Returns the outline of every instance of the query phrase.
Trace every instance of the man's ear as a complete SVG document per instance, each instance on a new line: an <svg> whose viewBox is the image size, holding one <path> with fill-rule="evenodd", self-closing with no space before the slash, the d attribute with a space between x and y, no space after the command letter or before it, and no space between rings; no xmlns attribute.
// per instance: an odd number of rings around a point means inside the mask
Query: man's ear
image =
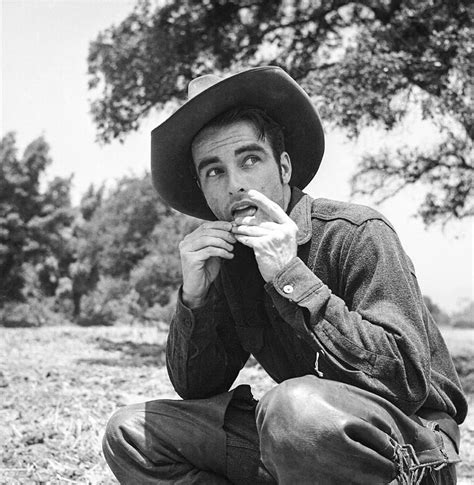
<svg viewBox="0 0 474 485"><path fill-rule="evenodd" d="M282 152L280 156L280 162L281 178L283 183L288 184L291 178L292 172L292 166L290 157L288 153L286 152Z"/></svg>

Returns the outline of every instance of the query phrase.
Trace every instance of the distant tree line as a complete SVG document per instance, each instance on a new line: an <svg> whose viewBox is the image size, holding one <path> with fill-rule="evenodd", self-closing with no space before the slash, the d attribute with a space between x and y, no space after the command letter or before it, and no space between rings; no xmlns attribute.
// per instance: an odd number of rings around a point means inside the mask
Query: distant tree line
<svg viewBox="0 0 474 485"><path fill-rule="evenodd" d="M71 178L55 178L44 187L42 183L45 171L51 162L48 143L41 137L29 144L22 156L18 157L15 135L9 132L0 141L0 326L31 326L70 320L83 325L112 324L117 321L154 320L166 318L181 277L177 245L186 232L193 229L197 220L179 214L161 201L152 186L148 174L138 177L125 177L117 181L113 189L106 191L103 186L90 186L82 198L78 207L73 207L70 200Z"/></svg>
<svg viewBox="0 0 474 485"><path fill-rule="evenodd" d="M122 178L116 182L114 187L106 191L103 185L89 187L75 208L71 203L70 193L72 178L55 178L45 185L43 179L51 160L47 142L41 137L30 143L21 157L18 156L15 135L9 132L0 140L0 326L35 326L73 322L83 325L111 325L117 322L156 322L168 319L174 306L174 298L181 279L178 244L185 234L194 229L199 221L178 213L161 201L151 184L149 175ZM473 325L473 304L459 311L457 315L448 316L430 298L425 297L426 304L439 324Z"/></svg>
<svg viewBox="0 0 474 485"><path fill-rule="evenodd" d="M447 313L443 310L428 296L424 296L425 303L437 324L443 326L451 326L461 328L474 328L474 301L461 305L459 309L451 314Z"/></svg>

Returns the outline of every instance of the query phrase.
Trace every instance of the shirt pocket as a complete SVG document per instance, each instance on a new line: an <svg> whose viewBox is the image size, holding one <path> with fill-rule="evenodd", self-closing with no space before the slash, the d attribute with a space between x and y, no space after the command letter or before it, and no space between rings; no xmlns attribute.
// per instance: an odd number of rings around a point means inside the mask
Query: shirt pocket
<svg viewBox="0 0 474 485"><path fill-rule="evenodd" d="M322 345L331 363L341 371L352 373L363 373L372 377L375 373L375 367L377 355L354 343L331 326L325 326L321 321L320 326L321 331L326 337ZM317 340L322 341L319 337Z"/></svg>

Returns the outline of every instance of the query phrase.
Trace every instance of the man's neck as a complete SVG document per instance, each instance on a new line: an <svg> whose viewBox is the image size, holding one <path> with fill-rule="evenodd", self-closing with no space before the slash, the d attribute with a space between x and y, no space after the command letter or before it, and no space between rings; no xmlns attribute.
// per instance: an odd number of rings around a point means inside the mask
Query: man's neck
<svg viewBox="0 0 474 485"><path fill-rule="evenodd" d="M290 185L286 184L283 187L283 208L288 214L288 210L291 199L292 193Z"/></svg>

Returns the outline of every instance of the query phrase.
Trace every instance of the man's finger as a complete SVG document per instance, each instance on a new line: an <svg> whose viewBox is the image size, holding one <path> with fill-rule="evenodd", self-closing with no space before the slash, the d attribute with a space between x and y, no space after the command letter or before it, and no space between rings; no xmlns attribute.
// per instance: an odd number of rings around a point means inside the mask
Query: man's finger
<svg viewBox="0 0 474 485"><path fill-rule="evenodd" d="M217 220L219 221L209 221L204 223L199 227L202 229L215 229L227 231L231 231L230 230L232 226L232 223L227 221L223 221Z"/></svg>
<svg viewBox="0 0 474 485"><path fill-rule="evenodd" d="M235 256L233 253L222 248L209 246L200 250L195 253L199 255L200 259L205 260L212 257L219 257L225 259L231 259Z"/></svg>
<svg viewBox="0 0 474 485"><path fill-rule="evenodd" d="M237 241L246 246L253 248L255 247L255 243L258 238L253 237L249 236L240 235L236 235L236 237Z"/></svg>
<svg viewBox="0 0 474 485"><path fill-rule="evenodd" d="M238 241L237 236L242 235L255 237L259 237L268 235L270 231L264 227L260 226L242 225L238 225L232 229L232 231Z"/></svg>
<svg viewBox="0 0 474 485"><path fill-rule="evenodd" d="M289 217L281 207L277 204L261 193L253 189L248 191L248 195L251 200L256 203L257 206L265 211L274 221L280 223L286 223Z"/></svg>
<svg viewBox="0 0 474 485"><path fill-rule="evenodd" d="M195 252L207 247L218 247L226 249L232 251L234 246L229 242L223 239L223 238L205 235L202 236L202 237L195 239L189 241L184 247L189 252Z"/></svg>
<svg viewBox="0 0 474 485"><path fill-rule="evenodd" d="M233 229L238 226L242 225L255 226L259 226L264 227L268 229L272 229L279 224L272 221L261 220L255 216L250 216L240 217L236 218L234 222Z"/></svg>
<svg viewBox="0 0 474 485"><path fill-rule="evenodd" d="M257 219L255 215L250 216L240 217L235 218L232 230L233 231L236 226L243 225L258 225L262 223L257 220Z"/></svg>
<svg viewBox="0 0 474 485"><path fill-rule="evenodd" d="M220 238L225 240L233 244L235 241L234 237L230 231L230 229L226 230L211 228L202 228L199 232L188 235L188 238L195 238L199 239L206 236L211 236Z"/></svg>

